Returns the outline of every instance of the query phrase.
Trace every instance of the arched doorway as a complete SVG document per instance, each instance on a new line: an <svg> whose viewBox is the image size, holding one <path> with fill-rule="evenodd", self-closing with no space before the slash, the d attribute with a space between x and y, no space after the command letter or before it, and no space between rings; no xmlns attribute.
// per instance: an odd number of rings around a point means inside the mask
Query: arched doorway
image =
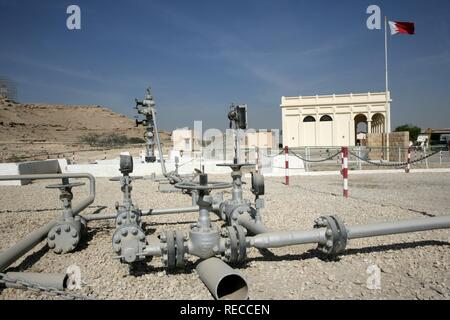
<svg viewBox="0 0 450 320"><path fill-rule="evenodd" d="M355 129L355 145L358 146L358 145L362 146L366 145L368 130L368 120L366 115L362 114L358 114L354 119L355 126L354 131Z"/></svg>
<svg viewBox="0 0 450 320"><path fill-rule="evenodd" d="M316 119L312 116L306 116L303 120L303 133L304 145L307 146L316 146Z"/></svg>
<svg viewBox="0 0 450 320"><path fill-rule="evenodd" d="M378 113L372 116L372 121L371 125L372 129L372 133L385 133L385 116L382 114Z"/></svg>
<svg viewBox="0 0 450 320"><path fill-rule="evenodd" d="M324 147L328 147L333 146L333 119L331 116L327 115L323 115L320 119L319 128L319 142L318 146Z"/></svg>

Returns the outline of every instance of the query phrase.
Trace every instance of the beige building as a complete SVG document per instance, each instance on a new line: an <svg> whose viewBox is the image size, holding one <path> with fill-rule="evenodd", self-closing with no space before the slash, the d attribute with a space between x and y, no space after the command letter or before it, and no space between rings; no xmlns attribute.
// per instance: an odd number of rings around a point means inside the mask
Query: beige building
<svg viewBox="0 0 450 320"><path fill-rule="evenodd" d="M278 147L278 138L277 140L278 134L278 130L269 130L271 131L263 130L253 132L247 131L245 134L245 140L244 147L249 148L254 148L256 147L262 149L270 149Z"/></svg>
<svg viewBox="0 0 450 320"><path fill-rule="evenodd" d="M387 102L386 93L368 93L359 94L328 95L318 96L282 97L281 105L282 113L283 145L293 148L306 146L319 147L355 146L357 141L357 133L361 131L360 127L363 122L368 133L390 133L390 94Z"/></svg>
<svg viewBox="0 0 450 320"><path fill-rule="evenodd" d="M180 128L182 129L177 129L172 132L172 136L173 150L178 151L182 151L188 153L192 151L193 149L193 133L191 129L187 128Z"/></svg>

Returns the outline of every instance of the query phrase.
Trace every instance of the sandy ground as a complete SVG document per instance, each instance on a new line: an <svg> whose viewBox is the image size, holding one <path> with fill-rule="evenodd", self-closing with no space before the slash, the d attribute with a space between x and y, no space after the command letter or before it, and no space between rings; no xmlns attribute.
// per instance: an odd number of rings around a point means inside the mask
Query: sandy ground
<svg viewBox="0 0 450 320"><path fill-rule="evenodd" d="M312 244L261 251L250 248L248 264L239 270L248 279L250 299L450 299L450 230L433 231L350 241L347 250L338 261L329 262L321 260ZM307 230L312 228L314 219L322 215L337 214L349 225L413 218L423 218L450 213L450 174L395 174L397 175L353 176L350 181L350 199L343 199L341 177L291 177L291 186L284 186L282 178L266 178L264 221L272 229L292 229ZM112 258L111 238L114 230L113 221L90 222L87 241L74 254L58 255L49 250L44 242L13 265L10 271L63 272L69 265L76 264L81 268L84 286L80 293L100 299L211 299L210 293L199 279L192 263L186 272L167 275L162 267L161 258L156 258L130 273L129 267ZM46 183L41 182L26 186L0 186L0 250L7 248L30 232L61 214L57 191L44 189ZM134 182L133 199L142 209L187 206L191 205L190 198L181 194L159 194L156 182L144 180ZM97 200L85 213L97 211L112 213L115 201L121 199L119 184L105 179L97 179ZM156 234L168 229L188 229L188 223L196 221L196 214L187 214L145 218L147 235ZM50 299L47 296L17 289L4 289L0 294L0 299ZM381 290L367 289L368 268L374 264L381 269ZM87 194L87 187L75 189L75 201ZM230 180L227 176L218 177L213 180ZM252 195L246 189L246 198L253 199Z"/></svg>

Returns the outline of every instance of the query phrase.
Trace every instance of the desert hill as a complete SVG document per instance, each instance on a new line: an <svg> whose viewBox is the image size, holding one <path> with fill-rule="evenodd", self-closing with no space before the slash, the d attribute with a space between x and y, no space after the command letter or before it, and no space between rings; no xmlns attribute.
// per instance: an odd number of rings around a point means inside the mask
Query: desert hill
<svg viewBox="0 0 450 320"><path fill-rule="evenodd" d="M67 152L79 149L89 149L89 147L80 143L80 137L88 133L107 134L115 133L132 137L143 138L145 130L143 127L135 127L135 122L124 115L116 113L107 108L98 106L59 105L43 104L20 104L0 96L0 161L12 156L22 158L24 153L34 152L39 149L38 155L42 153ZM160 132L162 142L165 147L170 146L170 134L166 132Z"/></svg>

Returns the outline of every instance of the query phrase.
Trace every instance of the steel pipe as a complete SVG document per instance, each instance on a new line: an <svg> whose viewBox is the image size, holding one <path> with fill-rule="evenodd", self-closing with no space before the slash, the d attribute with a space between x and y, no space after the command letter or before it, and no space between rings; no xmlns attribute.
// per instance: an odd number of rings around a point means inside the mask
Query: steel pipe
<svg viewBox="0 0 450 320"><path fill-rule="evenodd" d="M56 221L52 221L28 235L28 236L17 243L11 247L0 253L0 272L2 272L17 260L46 238L50 230L56 225Z"/></svg>
<svg viewBox="0 0 450 320"><path fill-rule="evenodd" d="M161 256L162 254L161 247L161 243L158 237L153 237L149 239L147 245L145 246L144 253L145 256Z"/></svg>
<svg viewBox="0 0 450 320"><path fill-rule="evenodd" d="M257 235L257 236L247 238L247 241L250 246L258 248L277 248L287 246L306 244L319 243L323 243L327 241L326 236L326 229L316 229L309 231L283 231L271 232Z"/></svg>
<svg viewBox="0 0 450 320"><path fill-rule="evenodd" d="M199 263L196 270L200 278L207 287L215 299L222 300L248 300L248 286L246 281L241 274L233 269L220 259L216 258L210 258Z"/></svg>
<svg viewBox="0 0 450 320"><path fill-rule="evenodd" d="M394 222L388 222L357 226L349 227L347 228L348 234L348 239L354 239L372 237L396 234L408 233L440 229L450 228L450 215L421 219L416 219Z"/></svg>
<svg viewBox="0 0 450 320"><path fill-rule="evenodd" d="M19 280L43 287L51 288L59 290L65 290L67 283L68 275L63 273L42 273L20 272L7 272L6 275L8 279L15 281ZM8 288L26 288L19 283L6 282L5 285Z"/></svg>
<svg viewBox="0 0 450 320"><path fill-rule="evenodd" d="M271 231L267 226L266 226L262 223L257 223L248 213L244 213L239 216L238 220L238 224L244 227L251 235L255 235L272 232Z"/></svg>
<svg viewBox="0 0 450 320"><path fill-rule="evenodd" d="M200 208L197 206L193 206L191 207L176 208L160 209L151 209L147 211L142 212L142 216L150 216L163 215L183 213L197 212ZM92 214L90 215L81 216L87 221L102 220L115 219L117 216L117 214Z"/></svg>
<svg viewBox="0 0 450 320"><path fill-rule="evenodd" d="M73 207L72 210L73 214L75 215L82 211L94 202L95 198L95 178L91 174L85 173L70 173L66 174L41 174L19 175L0 175L0 181L28 180L47 180L51 179L74 178L85 178L89 179L89 196Z"/></svg>

